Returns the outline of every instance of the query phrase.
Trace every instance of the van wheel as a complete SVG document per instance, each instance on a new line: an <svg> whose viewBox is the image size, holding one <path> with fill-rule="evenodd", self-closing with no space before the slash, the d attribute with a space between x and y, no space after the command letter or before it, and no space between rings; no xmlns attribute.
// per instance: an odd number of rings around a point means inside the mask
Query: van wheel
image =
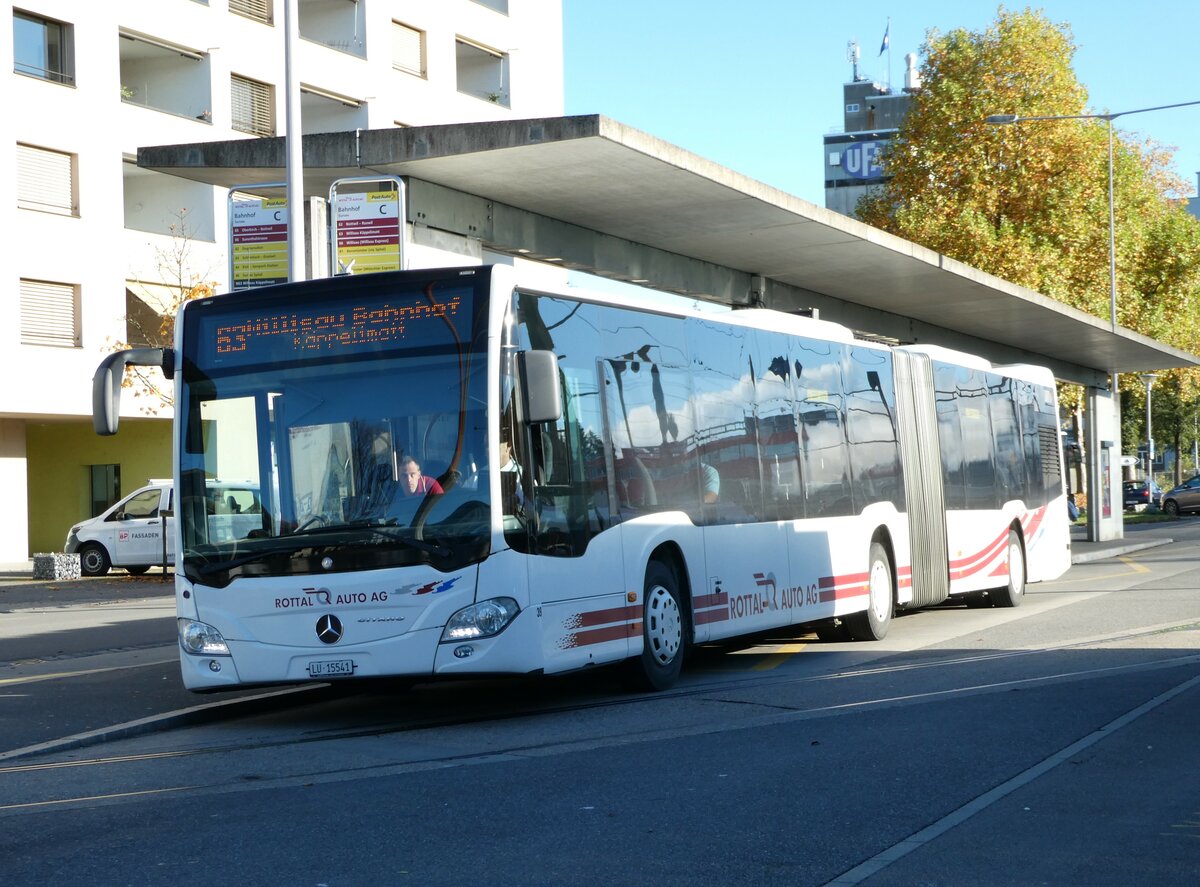
<svg viewBox="0 0 1200 887"><path fill-rule="evenodd" d="M111 563L108 554L101 544L89 543L79 549L80 564L82 574L88 576L102 576L108 573Z"/></svg>
<svg viewBox="0 0 1200 887"><path fill-rule="evenodd" d="M124 568L129 575L139 576L145 574L150 569L150 565L131 565Z"/></svg>
<svg viewBox="0 0 1200 887"><path fill-rule="evenodd" d="M643 649L640 655L628 663L630 684L634 689L654 691L666 690L675 684L681 672L685 645L685 621L677 579L673 570L661 561L653 560L647 566L643 598Z"/></svg>
<svg viewBox="0 0 1200 887"><path fill-rule="evenodd" d="M1024 554L1019 534L1013 529L1009 529L1006 553L1008 580L1005 586L990 591L990 597L996 607L1009 608L1019 606L1024 597L1026 581L1026 570Z"/></svg>
<svg viewBox="0 0 1200 887"><path fill-rule="evenodd" d="M886 549L880 542L871 542L868 578L868 602L866 611L843 617L847 631L854 640L863 641L882 640L888 633L894 610L894 586L890 559Z"/></svg>

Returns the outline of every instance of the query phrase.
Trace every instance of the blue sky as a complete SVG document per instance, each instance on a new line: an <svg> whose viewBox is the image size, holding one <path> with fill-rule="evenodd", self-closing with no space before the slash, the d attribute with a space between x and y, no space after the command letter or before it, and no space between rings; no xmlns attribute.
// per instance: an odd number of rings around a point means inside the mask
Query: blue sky
<svg viewBox="0 0 1200 887"><path fill-rule="evenodd" d="M566 114L602 114L819 205L823 205L822 135L842 129L841 87L852 78L846 43L854 38L861 46L860 72L879 82L889 82L888 53L878 54L890 16L891 84L903 87L904 54L919 51L928 29L983 28L996 17L997 4L959 0L911 0L906 4L862 0L852 3L798 0L563 0ZM1196 59L1200 17L1195 0L1133 3L1126 0L1049 0L1037 5L1054 22L1069 22L1077 47L1073 66L1094 111L1121 111L1200 99ZM1122 118L1116 123L1122 131L1178 148L1173 166L1195 192L1200 160L1200 105Z"/></svg>

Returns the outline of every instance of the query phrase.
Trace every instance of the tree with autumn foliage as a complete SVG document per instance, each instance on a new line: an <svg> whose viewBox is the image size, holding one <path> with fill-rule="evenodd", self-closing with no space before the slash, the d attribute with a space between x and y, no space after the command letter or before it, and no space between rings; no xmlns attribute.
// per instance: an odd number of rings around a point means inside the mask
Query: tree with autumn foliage
<svg viewBox="0 0 1200 887"><path fill-rule="evenodd" d="M215 293L215 283L204 280L207 272L197 272L194 266L191 247L193 238L187 223L187 208L182 208L175 215L175 220L167 227L171 238L170 245L155 250L155 264L159 280L152 283L134 283L149 295L151 285L156 292L164 290L170 294L168 299L139 299L140 306L127 306L126 329L130 342L112 342L112 351L141 347L166 348L173 347L176 316L181 306L189 300L209 297ZM130 390L145 415L157 415L162 408L173 406L174 398L172 386L159 369L130 365L122 381L122 387ZM148 302L163 303L152 308Z"/></svg>
<svg viewBox="0 0 1200 887"><path fill-rule="evenodd" d="M1040 10L1009 11L1000 6L995 21L982 31L927 32L919 89L896 138L881 159L890 181L860 202L857 213L863 221L1107 320L1110 316L1108 158L1108 120L1034 121L999 127L985 123L989 115L1060 116L1108 112L1088 110L1088 94L1071 67L1076 47L1068 24L1051 22ZM1188 352L1200 351L1200 223L1187 213L1179 197L1188 186L1169 169L1172 151L1113 129L1113 187L1119 324ZM1196 371L1176 371L1162 378L1152 403L1168 388L1194 407L1197 385ZM1127 417L1142 388L1138 377L1122 377Z"/></svg>

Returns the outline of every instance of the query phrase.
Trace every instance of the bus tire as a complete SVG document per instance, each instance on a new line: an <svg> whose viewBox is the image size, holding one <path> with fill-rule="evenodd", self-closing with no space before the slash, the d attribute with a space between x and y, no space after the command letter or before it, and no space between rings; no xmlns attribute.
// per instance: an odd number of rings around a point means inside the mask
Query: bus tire
<svg viewBox="0 0 1200 887"><path fill-rule="evenodd" d="M860 641L882 640L887 635L894 612L894 580L889 556L885 547L878 541L871 543L868 576L868 605L865 611L842 618L851 638Z"/></svg>
<svg viewBox="0 0 1200 887"><path fill-rule="evenodd" d="M830 619L817 623L814 627L814 631L819 640L825 643L838 643L852 640L845 623L837 619Z"/></svg>
<svg viewBox="0 0 1200 887"><path fill-rule="evenodd" d="M992 603L987 591L977 591L975 592L970 592L962 596L966 606L970 609L978 609L991 607Z"/></svg>
<svg viewBox="0 0 1200 887"><path fill-rule="evenodd" d="M107 552L104 547L96 543L88 543L80 547L79 552L81 573L86 576L102 576L107 574L111 565L111 561Z"/></svg>
<svg viewBox="0 0 1200 887"><path fill-rule="evenodd" d="M1026 568L1023 548L1020 536L1016 530L1010 528L1006 548L1006 555L1008 579L1004 586L991 590L990 597L994 606L1010 608L1019 606L1024 598L1026 581Z"/></svg>
<svg viewBox="0 0 1200 887"><path fill-rule="evenodd" d="M660 560L652 560L647 566L643 596L643 617L642 624L643 648L640 656L630 661L630 683L633 688L644 691L659 691L668 689L676 683L681 672L684 656L686 635L684 614L678 580L674 570Z"/></svg>
<svg viewBox="0 0 1200 887"><path fill-rule="evenodd" d="M150 569L150 565L129 565L124 568L128 574L136 576L144 575Z"/></svg>

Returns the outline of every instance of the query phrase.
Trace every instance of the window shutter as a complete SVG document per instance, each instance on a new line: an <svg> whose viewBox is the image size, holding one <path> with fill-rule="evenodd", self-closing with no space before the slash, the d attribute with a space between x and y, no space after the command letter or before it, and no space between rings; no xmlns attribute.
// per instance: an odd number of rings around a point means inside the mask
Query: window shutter
<svg viewBox="0 0 1200 887"><path fill-rule="evenodd" d="M81 344L79 327L78 290L74 285L22 279L20 283L21 325L21 340L22 344L68 347L77 347Z"/></svg>
<svg viewBox="0 0 1200 887"><path fill-rule="evenodd" d="M260 136L273 136L275 132L272 87L267 84L234 75L232 79L232 124L234 129Z"/></svg>
<svg viewBox="0 0 1200 887"><path fill-rule="evenodd" d="M19 144L17 148L17 186L19 207L73 216L77 214L72 155Z"/></svg>
<svg viewBox="0 0 1200 887"><path fill-rule="evenodd" d="M230 11L256 21L268 24L272 24L272 0L229 0L229 7Z"/></svg>
<svg viewBox="0 0 1200 887"><path fill-rule="evenodd" d="M400 23L393 21L393 67L400 70L419 76L425 76L424 32Z"/></svg>

